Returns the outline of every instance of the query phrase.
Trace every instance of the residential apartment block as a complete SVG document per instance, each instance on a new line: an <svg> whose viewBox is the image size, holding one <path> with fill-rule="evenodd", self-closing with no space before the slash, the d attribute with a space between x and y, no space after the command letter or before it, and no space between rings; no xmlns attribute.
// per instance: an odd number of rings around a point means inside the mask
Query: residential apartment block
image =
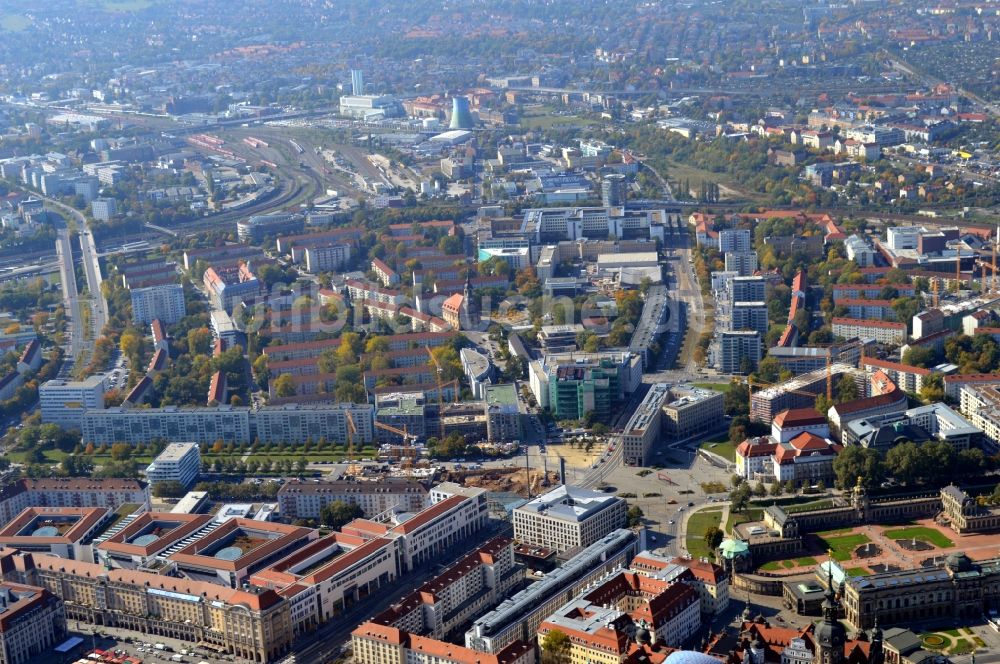
<svg viewBox="0 0 1000 664"><path fill-rule="evenodd" d="M335 501L356 505L362 509L365 517L374 517L391 510L399 512L418 512L429 505L428 491L421 483L410 480L391 478L384 478L378 481L348 480L305 480L293 479L285 483L278 492L277 499L282 518L290 520L301 519L319 519L323 508Z"/></svg>
<svg viewBox="0 0 1000 664"><path fill-rule="evenodd" d="M880 344L891 345L902 345L907 339L907 328L906 323L881 320L861 319L834 317L832 321L832 332L834 336L846 339L856 338L873 340Z"/></svg>
<svg viewBox="0 0 1000 664"><path fill-rule="evenodd" d="M186 315L186 309L183 288L180 284L164 284L153 286L129 289L133 313L132 320L135 325L146 325L157 319L166 324L172 324L177 322Z"/></svg>

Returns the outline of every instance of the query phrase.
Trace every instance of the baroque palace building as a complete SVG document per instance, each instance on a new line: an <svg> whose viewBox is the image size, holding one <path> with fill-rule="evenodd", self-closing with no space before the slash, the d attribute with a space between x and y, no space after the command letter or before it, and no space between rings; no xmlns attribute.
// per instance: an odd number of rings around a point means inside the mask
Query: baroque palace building
<svg viewBox="0 0 1000 664"><path fill-rule="evenodd" d="M819 584L785 583L782 590L787 605L806 615L818 609L814 592L831 583L839 588L843 617L858 630L870 629L875 625L906 625L925 620L961 620L977 618L993 609L1000 609L1000 557L973 562L965 553L955 552L947 556L943 563L852 578L838 568L837 576L829 581L818 572ZM790 552L801 552L802 538L810 532L837 527L900 522L916 518L934 517L960 534L1000 530L1000 508L982 505L956 486L944 487L939 493L871 501L860 484L854 490L849 505L814 510L786 511L779 506L765 508L764 522L771 534L749 538L740 559L727 560L734 570L755 568L769 558L784 557Z"/></svg>

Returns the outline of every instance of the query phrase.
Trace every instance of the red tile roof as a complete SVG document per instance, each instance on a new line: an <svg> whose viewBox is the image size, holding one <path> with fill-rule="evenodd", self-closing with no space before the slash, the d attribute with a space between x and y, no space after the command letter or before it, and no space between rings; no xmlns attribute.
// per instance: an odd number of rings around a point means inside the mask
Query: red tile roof
<svg viewBox="0 0 1000 664"><path fill-rule="evenodd" d="M464 496L452 495L422 511L410 519L391 529L393 533L409 534L429 523L454 508L464 503L469 499Z"/></svg>
<svg viewBox="0 0 1000 664"><path fill-rule="evenodd" d="M741 456L746 458L772 455L777 447L777 443L773 441L770 437L762 437L754 439L748 439L739 444L736 449L736 453ZM755 442L757 441L771 441L769 442Z"/></svg>
<svg viewBox="0 0 1000 664"><path fill-rule="evenodd" d="M853 400L833 406L834 410L841 422L844 421L845 416L880 408L902 402L906 404L907 398L905 393L893 384L893 389L884 394Z"/></svg>
<svg viewBox="0 0 1000 664"><path fill-rule="evenodd" d="M961 384L968 383L989 383L1000 382L1000 374L954 374L944 376L942 381L946 384L951 383Z"/></svg>
<svg viewBox="0 0 1000 664"><path fill-rule="evenodd" d="M827 419L814 408L809 407L805 408L790 409L780 412L774 416L772 423L780 427L790 427L805 426L815 424L825 424Z"/></svg>
<svg viewBox="0 0 1000 664"><path fill-rule="evenodd" d="M890 361L866 357L863 361L864 367L873 367L891 370L903 373L910 373L922 376L928 376L933 372L929 369L923 368Z"/></svg>
<svg viewBox="0 0 1000 664"><path fill-rule="evenodd" d="M886 321L869 319L858 319L842 317L836 317L831 320L834 325L842 325L866 327L886 329L899 330L906 331L906 324L901 322Z"/></svg>

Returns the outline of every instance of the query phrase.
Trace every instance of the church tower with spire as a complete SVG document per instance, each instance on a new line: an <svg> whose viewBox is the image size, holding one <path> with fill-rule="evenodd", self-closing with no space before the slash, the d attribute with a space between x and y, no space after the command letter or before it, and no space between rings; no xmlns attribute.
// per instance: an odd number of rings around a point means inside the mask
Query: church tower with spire
<svg viewBox="0 0 1000 664"><path fill-rule="evenodd" d="M460 316L461 325L462 329L471 330L477 329L480 323L480 310L479 303L475 300L471 278L473 270L470 268L467 274L466 282L464 288Z"/></svg>
<svg viewBox="0 0 1000 664"><path fill-rule="evenodd" d="M876 611L870 644L868 664L884 664L884 651L883 634L878 622L878 614Z"/></svg>
<svg viewBox="0 0 1000 664"><path fill-rule="evenodd" d="M814 664L843 664L845 659L846 629L839 620L839 601L835 593L832 572L833 565L832 560L828 564L828 582L826 594L822 607L823 618L815 631L816 650L814 658Z"/></svg>

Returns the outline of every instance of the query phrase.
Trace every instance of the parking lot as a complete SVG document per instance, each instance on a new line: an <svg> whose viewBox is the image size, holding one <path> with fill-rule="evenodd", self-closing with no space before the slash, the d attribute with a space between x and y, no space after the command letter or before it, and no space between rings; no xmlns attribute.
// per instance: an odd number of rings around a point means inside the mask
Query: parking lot
<svg viewBox="0 0 1000 664"><path fill-rule="evenodd" d="M206 647L181 640L149 635L129 630L102 626L97 628L100 632L95 635L89 625L73 620L67 620L70 636L77 636L83 639L83 643L72 653L65 655L60 655L50 651L37 659L38 664L62 664L75 661L91 652L93 648L135 658L145 663L165 663L178 662L192 664L199 664L204 661L210 664L224 664L230 662L241 661L229 655L214 652ZM160 650L157 645L164 646Z"/></svg>

